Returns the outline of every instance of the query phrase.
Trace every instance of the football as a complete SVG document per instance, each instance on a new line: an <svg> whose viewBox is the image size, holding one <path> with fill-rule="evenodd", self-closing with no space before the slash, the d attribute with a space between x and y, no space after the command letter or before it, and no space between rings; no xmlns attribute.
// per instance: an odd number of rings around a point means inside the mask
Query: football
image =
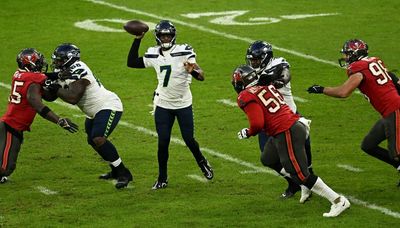
<svg viewBox="0 0 400 228"><path fill-rule="evenodd" d="M133 35L140 35L144 32L147 32L149 29L148 25L143 22L139 20L132 20L127 22L126 22L124 26L123 27L127 32Z"/></svg>

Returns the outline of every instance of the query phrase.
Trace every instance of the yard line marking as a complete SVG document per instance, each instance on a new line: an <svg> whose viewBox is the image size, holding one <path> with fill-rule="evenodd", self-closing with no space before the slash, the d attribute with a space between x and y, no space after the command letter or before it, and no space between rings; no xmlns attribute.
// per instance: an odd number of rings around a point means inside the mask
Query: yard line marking
<svg viewBox="0 0 400 228"><path fill-rule="evenodd" d="M55 191L53 191L45 187L41 186L38 186L34 188L36 189L42 193L46 195L54 195L59 193Z"/></svg>
<svg viewBox="0 0 400 228"><path fill-rule="evenodd" d="M237 103L232 101L228 99L220 99L216 101L219 103L220 103L233 107L237 106Z"/></svg>
<svg viewBox="0 0 400 228"><path fill-rule="evenodd" d="M255 41L254 39L234 35L212 29L199 25L193 23L189 23L184 21L173 18L163 17L150 13L138 10L132 9L127 7L114 4L103 1L95 0L84 0L92 3L106 6L120 10L150 17L155 19L162 20L170 20L174 22L174 24L178 24L192 28L198 30L205 32L211 33L215 35L221 36L228 39L237 40L243 41L247 43L251 43ZM341 67L335 62L321 59L317 57L292 50L279 47L275 45L271 44L274 48L274 49L307 59L313 60L314 61L319 62L338 67Z"/></svg>
<svg viewBox="0 0 400 228"><path fill-rule="evenodd" d="M240 174L248 174L261 173L260 171L254 170L246 170L244 171L240 171Z"/></svg>
<svg viewBox="0 0 400 228"><path fill-rule="evenodd" d="M192 174L186 176L190 177L189 178L199 181L203 183L207 183L208 181L207 179L198 175Z"/></svg>
<svg viewBox="0 0 400 228"><path fill-rule="evenodd" d="M337 164L337 167L342 168L349 171L356 172L362 172L365 170L358 168L354 167L350 165L342 164Z"/></svg>
<svg viewBox="0 0 400 228"><path fill-rule="evenodd" d="M385 214L396 218L400 218L400 213L392 211L386 208L372 204L369 203L358 199L352 196L347 195L346 197L350 200L351 204L352 203L366 207L370 209L376 210L381 212Z"/></svg>

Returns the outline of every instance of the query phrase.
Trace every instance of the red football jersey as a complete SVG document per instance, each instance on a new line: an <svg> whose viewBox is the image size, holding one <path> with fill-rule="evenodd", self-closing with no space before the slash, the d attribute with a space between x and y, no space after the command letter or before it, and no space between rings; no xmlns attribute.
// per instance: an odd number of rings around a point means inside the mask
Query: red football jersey
<svg viewBox="0 0 400 228"><path fill-rule="evenodd" d="M31 106L27 99L27 91L29 87L32 83L43 84L46 78L44 74L36 72L30 72L16 71L12 79L11 92L7 109L6 113L0 119L16 130L23 131L30 130L30 126L32 123L36 114L36 110Z"/></svg>
<svg viewBox="0 0 400 228"><path fill-rule="evenodd" d="M355 73L359 72L363 74L363 79L358 87L361 92L365 95L367 99L376 110L384 117L385 117L396 110L400 109L400 96L397 91L395 86L388 74L385 67L383 62L379 58L373 57L364 58L349 65L347 71L347 75L349 76Z"/></svg>
<svg viewBox="0 0 400 228"><path fill-rule="evenodd" d="M250 122L249 135L255 135L262 129L271 137L287 130L299 119L299 115L293 113L285 102L283 97L272 84L267 86L255 86L247 88L240 93L237 100L239 107L243 109L248 117ZM258 105L253 106L254 103Z"/></svg>

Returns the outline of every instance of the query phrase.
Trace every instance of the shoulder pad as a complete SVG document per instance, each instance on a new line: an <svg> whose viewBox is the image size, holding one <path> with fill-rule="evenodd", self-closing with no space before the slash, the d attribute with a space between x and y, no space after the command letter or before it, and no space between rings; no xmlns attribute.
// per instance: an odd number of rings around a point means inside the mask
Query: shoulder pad
<svg viewBox="0 0 400 228"><path fill-rule="evenodd" d="M282 65L285 68L289 68L290 66L290 65L284 58L280 57L278 58L273 58L268 67L266 68L271 68L278 65Z"/></svg>

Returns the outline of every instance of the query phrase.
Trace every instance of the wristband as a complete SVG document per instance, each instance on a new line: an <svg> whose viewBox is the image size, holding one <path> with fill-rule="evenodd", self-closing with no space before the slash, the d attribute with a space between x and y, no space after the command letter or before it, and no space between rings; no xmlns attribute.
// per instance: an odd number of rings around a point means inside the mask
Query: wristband
<svg viewBox="0 0 400 228"><path fill-rule="evenodd" d="M198 79L198 78L200 74L197 70L191 70L193 71L189 73L195 78Z"/></svg>
<svg viewBox="0 0 400 228"><path fill-rule="evenodd" d="M45 108L44 106L40 112L39 111L39 115L40 115L44 118L46 118L48 113L51 111L50 108L49 109L46 105Z"/></svg>

